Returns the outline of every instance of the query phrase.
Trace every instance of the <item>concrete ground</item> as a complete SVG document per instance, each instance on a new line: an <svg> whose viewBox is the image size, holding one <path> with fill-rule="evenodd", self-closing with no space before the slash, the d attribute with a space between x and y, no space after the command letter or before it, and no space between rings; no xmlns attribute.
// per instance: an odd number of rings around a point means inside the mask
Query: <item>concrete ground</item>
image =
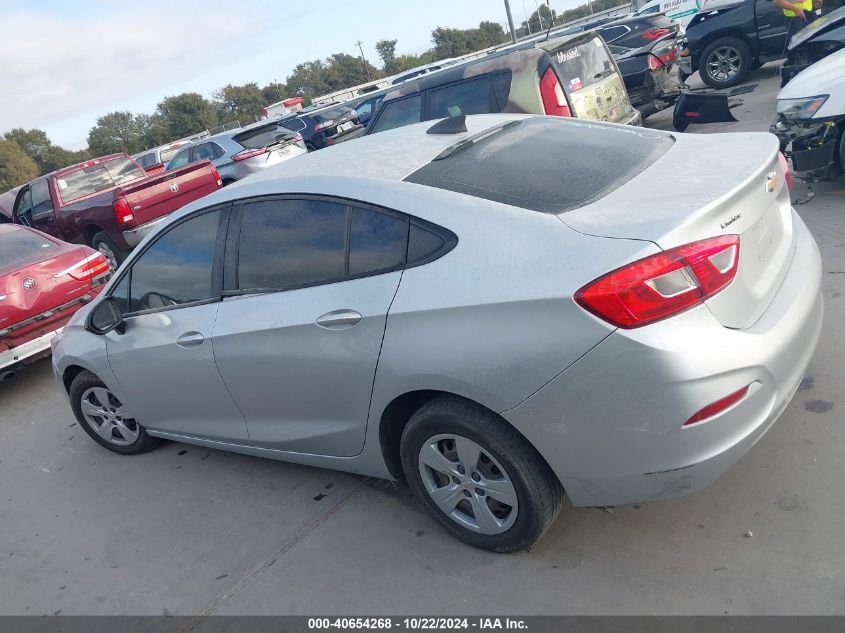
<svg viewBox="0 0 845 633"><path fill-rule="evenodd" d="M52 380L48 361L37 362L0 386L0 614L499 614L845 614L845 511L843 410L845 342L840 333L845 317L845 179L817 188L817 198L799 210L820 244L824 260L825 323L822 339L803 386L777 425L731 470L707 490L679 499L606 511L566 507L554 526L532 551L500 556L468 548L441 531L400 485L172 443L144 456L122 457L102 449L84 434ZM735 110L739 123L690 127L690 133L766 129L773 116L777 81L770 66L750 78L760 86ZM667 127L672 113L661 113L648 121L650 126Z"/></svg>

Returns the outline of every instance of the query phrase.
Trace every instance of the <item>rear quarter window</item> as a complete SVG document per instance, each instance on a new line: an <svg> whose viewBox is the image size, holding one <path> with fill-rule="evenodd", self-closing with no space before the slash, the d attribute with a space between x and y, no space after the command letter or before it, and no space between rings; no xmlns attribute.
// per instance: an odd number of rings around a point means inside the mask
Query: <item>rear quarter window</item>
<svg viewBox="0 0 845 633"><path fill-rule="evenodd" d="M558 214L590 204L615 190L650 166L671 147L674 141L669 135L633 127L629 129L552 117L537 117L509 123L476 135L477 141L456 146L454 151L447 150L439 157L408 176L405 181L434 187L535 211Z"/></svg>

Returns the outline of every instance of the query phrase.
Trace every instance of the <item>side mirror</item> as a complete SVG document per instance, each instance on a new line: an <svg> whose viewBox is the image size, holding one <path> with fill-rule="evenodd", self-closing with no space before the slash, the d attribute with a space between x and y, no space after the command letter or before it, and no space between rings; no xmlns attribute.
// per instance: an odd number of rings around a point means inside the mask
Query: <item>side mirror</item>
<svg viewBox="0 0 845 633"><path fill-rule="evenodd" d="M125 324L122 311L116 300L112 297L107 297L96 306L89 316L88 324L88 328L91 332L99 335L103 335L113 330L120 334L125 333Z"/></svg>

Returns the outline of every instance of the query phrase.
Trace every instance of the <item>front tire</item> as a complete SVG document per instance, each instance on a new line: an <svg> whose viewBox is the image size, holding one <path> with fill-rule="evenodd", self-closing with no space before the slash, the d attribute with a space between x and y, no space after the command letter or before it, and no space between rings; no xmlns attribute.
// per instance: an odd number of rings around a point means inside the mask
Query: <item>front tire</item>
<svg viewBox="0 0 845 633"><path fill-rule="evenodd" d="M128 251L119 248L114 242L109 235L104 232L97 232L92 239L92 247L100 252L105 256L109 263L113 273L121 265L128 255Z"/></svg>
<svg viewBox="0 0 845 633"><path fill-rule="evenodd" d="M510 552L526 549L539 539L552 523L560 511L563 492L558 480L536 450L500 417L476 404L455 397L438 397L423 405L413 416L404 429L400 449L402 465L408 484L438 523L454 536L472 546L497 552Z"/></svg>
<svg viewBox="0 0 845 633"><path fill-rule="evenodd" d="M709 86L716 89L722 89L732 87L742 82L750 71L753 62L751 50L744 40L734 37L724 37L716 40L708 45L702 52L698 65L700 77Z"/></svg>
<svg viewBox="0 0 845 633"><path fill-rule="evenodd" d="M72 381L69 391L71 407L79 424L94 441L111 451L125 455L140 454L151 450L159 444L160 440L148 435L123 404L95 374L83 370Z"/></svg>

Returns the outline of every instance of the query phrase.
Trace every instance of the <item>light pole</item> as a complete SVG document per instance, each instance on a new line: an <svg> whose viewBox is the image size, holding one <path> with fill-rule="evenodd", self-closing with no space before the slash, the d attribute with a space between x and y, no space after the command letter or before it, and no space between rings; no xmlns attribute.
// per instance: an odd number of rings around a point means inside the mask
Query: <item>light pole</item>
<svg viewBox="0 0 845 633"><path fill-rule="evenodd" d="M515 44L517 43L517 39L515 31L514 26L512 15L510 7L509 0L504 0L507 16L511 37L512 43Z"/></svg>
<svg viewBox="0 0 845 633"><path fill-rule="evenodd" d="M527 13L527 11L525 5L525 0L522 0L523 7L523 11L526 18L526 23L528 30L529 35L532 35L530 21L530 17Z"/></svg>
<svg viewBox="0 0 845 633"><path fill-rule="evenodd" d="M540 6L538 0L535 0L535 5L537 9L538 19L540 27L540 28L541 33L544 29L543 27L542 16L540 10Z"/></svg>

